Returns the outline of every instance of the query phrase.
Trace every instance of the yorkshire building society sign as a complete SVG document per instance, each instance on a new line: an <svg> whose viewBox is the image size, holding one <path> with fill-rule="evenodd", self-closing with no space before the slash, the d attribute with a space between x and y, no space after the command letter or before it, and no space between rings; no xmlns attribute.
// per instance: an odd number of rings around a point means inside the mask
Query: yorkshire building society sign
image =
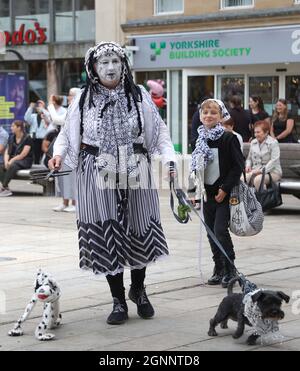
<svg viewBox="0 0 300 371"><path fill-rule="evenodd" d="M136 36L136 45L139 50L135 53L133 66L135 69L156 68L171 68L225 65L256 64L267 63L300 62L300 25L298 26L268 29L248 30L241 30L237 31L233 30L207 33L189 34L160 35L148 37Z"/></svg>

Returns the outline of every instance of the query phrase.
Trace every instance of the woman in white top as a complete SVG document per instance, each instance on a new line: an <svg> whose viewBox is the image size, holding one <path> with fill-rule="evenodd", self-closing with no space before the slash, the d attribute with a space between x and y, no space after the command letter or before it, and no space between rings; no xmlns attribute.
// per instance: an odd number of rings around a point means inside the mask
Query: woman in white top
<svg viewBox="0 0 300 371"><path fill-rule="evenodd" d="M282 169L280 163L280 150L278 141L270 136L270 124L265 121L257 121L254 125L254 131L255 139L251 143L249 153L246 162L246 174L247 182L254 178L254 187L258 190L262 180L262 172L264 168L266 174L264 184L269 184L270 180L268 174L271 174L273 181L278 182L282 176Z"/></svg>
<svg viewBox="0 0 300 371"><path fill-rule="evenodd" d="M58 212L75 212L76 196L76 178L75 171L64 177L59 177L55 179L56 183L56 196L63 198L62 203L59 205L53 208L53 211ZM66 119L67 114L67 110L62 106L62 98L58 96L50 95L48 110L50 114L53 126L53 130L60 130L60 128L64 126ZM77 88L73 88L69 90L68 101L69 106L77 94L81 93L81 89ZM63 165L63 170L71 170L67 165Z"/></svg>
<svg viewBox="0 0 300 371"><path fill-rule="evenodd" d="M67 110L63 107L61 106L62 100L61 101L57 99L58 97L54 95L51 95L49 101L48 110L51 116L52 121L56 128L61 127L65 124L66 114L67 116ZM72 88L69 90L68 99L68 105L70 105L76 96L78 94L82 91L80 90L82 89L74 87L76 88Z"/></svg>

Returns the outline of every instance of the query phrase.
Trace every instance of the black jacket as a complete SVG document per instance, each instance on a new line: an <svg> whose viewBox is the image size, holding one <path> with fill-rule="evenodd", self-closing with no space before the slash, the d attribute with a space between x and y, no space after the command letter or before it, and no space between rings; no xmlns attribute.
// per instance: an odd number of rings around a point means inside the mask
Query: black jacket
<svg viewBox="0 0 300 371"><path fill-rule="evenodd" d="M208 144L210 148L218 148L219 170L219 177L212 186L205 183L205 188L207 192L208 196L213 196L217 195L219 188L223 189L228 195L232 188L239 183L240 178L245 166L245 160L241 150L239 142L236 136L230 132L225 132L218 140L214 141L209 140Z"/></svg>
<svg viewBox="0 0 300 371"><path fill-rule="evenodd" d="M251 137L251 133L250 128L251 118L249 112L248 112L242 108L234 108L229 110L230 115L232 118L234 122L234 130L242 136L244 142L248 142L249 141Z"/></svg>

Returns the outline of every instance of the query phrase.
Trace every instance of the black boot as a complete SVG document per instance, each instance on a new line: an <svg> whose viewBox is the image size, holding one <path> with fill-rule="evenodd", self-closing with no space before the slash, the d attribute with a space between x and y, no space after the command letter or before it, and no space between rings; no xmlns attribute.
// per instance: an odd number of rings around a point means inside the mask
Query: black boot
<svg viewBox="0 0 300 371"><path fill-rule="evenodd" d="M128 318L128 309L126 301L122 302L117 298L113 296L113 311L112 311L107 319L107 323L111 325L119 325L124 323Z"/></svg>
<svg viewBox="0 0 300 371"><path fill-rule="evenodd" d="M236 270L235 266L230 263L230 262L226 260L225 265L225 269L224 273L225 273L223 278L222 281L222 286L223 288L227 288L229 283L236 275ZM231 258L232 262L234 262L233 258L232 260Z"/></svg>
<svg viewBox="0 0 300 371"><path fill-rule="evenodd" d="M223 261L216 261L212 277L209 279L208 280L207 284L210 285L217 285L221 284L224 273Z"/></svg>
<svg viewBox="0 0 300 371"><path fill-rule="evenodd" d="M145 288L143 285L141 289L137 289L132 286L131 285L128 295L130 300L134 302L137 306L137 312L140 317L144 319L148 319L154 316L155 311L148 298L146 294Z"/></svg>

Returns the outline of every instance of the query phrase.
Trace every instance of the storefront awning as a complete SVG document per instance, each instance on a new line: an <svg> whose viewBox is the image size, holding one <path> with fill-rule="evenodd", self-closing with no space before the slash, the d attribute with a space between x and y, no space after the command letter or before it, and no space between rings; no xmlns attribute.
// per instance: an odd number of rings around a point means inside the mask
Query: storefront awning
<svg viewBox="0 0 300 371"><path fill-rule="evenodd" d="M160 35L138 36L134 37L133 42L135 49L133 64L134 69L174 68L236 65L282 63L300 62L300 23L299 25L267 28L241 30L228 30L213 32L207 32Z"/></svg>

